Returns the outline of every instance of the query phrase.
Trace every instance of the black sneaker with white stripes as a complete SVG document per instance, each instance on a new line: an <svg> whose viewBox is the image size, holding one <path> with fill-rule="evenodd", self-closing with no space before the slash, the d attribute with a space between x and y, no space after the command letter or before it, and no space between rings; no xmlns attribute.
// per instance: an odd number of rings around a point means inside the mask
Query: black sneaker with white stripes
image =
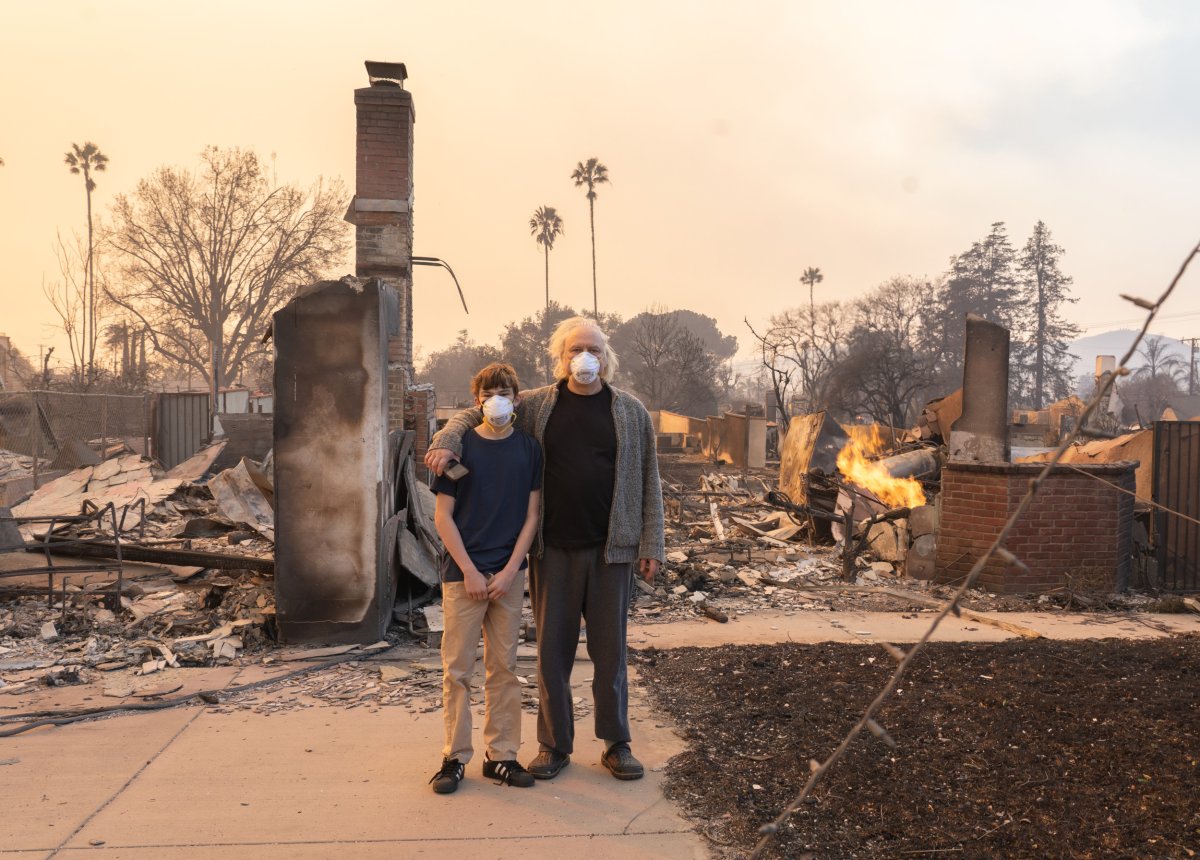
<svg viewBox="0 0 1200 860"><path fill-rule="evenodd" d="M534 785L534 778L517 760L508 760L494 761L485 757L483 768L483 777L496 780L497 786L501 784L518 787L530 787Z"/></svg>
<svg viewBox="0 0 1200 860"><path fill-rule="evenodd" d="M453 793L457 790L459 782L464 778L465 769L463 764L459 762L457 758L443 759L440 770L428 781L433 785L433 789L436 793L443 794Z"/></svg>

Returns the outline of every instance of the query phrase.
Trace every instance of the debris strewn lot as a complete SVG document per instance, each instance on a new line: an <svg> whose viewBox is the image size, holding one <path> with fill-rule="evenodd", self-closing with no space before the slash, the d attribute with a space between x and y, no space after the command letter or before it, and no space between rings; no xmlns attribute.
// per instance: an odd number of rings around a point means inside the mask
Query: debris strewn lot
<svg viewBox="0 0 1200 860"><path fill-rule="evenodd" d="M777 858L883 858L909 857L1014 858L1191 858L1200 852L1200 806L1196 789L1200 768L1200 722L1196 718L1200 636L1160 640L1012 641L991 645L930 643L878 718L899 747L894 750L865 732L772 841L763 856ZM683 806L719 856L744 857L760 837L758 829L785 809L808 778L810 759L825 760L884 684L895 664L883 650L855 644L791 645L640 651L634 659L656 705L670 715L689 747L668 765L667 794Z"/></svg>

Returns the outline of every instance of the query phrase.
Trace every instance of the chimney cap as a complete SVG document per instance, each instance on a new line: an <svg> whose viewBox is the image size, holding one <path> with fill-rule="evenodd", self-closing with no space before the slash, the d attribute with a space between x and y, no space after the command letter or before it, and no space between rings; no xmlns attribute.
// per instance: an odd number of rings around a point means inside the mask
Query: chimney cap
<svg viewBox="0 0 1200 860"><path fill-rule="evenodd" d="M407 77L407 71L404 63L383 62L375 61L365 61L365 65L371 86L397 86L403 89L403 83Z"/></svg>

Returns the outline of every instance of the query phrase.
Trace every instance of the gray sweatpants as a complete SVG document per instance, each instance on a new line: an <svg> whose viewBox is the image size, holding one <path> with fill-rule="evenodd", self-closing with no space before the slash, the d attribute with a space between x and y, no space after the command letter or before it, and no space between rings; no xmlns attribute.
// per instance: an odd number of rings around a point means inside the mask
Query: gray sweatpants
<svg viewBox="0 0 1200 860"><path fill-rule="evenodd" d="M592 683L596 737L613 742L631 740L627 709L628 699L626 652L627 614L631 591L631 563L609 564L604 561L604 546L581 549L545 548L542 558L530 557L530 590L537 631L539 689L538 738L540 749L553 749L565 754L573 753L574 731L571 678L579 637L581 616L587 623L586 647L595 669Z"/></svg>

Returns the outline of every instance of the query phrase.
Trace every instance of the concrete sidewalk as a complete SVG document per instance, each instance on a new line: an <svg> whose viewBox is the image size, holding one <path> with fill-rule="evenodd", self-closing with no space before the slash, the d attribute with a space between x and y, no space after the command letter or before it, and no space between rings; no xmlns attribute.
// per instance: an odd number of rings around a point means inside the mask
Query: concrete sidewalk
<svg viewBox="0 0 1200 860"><path fill-rule="evenodd" d="M426 782L439 763L441 711L409 712L402 708L348 709L320 703L265 715L242 710L222 714L200 704L36 730L0 742L0 857L205 858L243 854L266 858L496 857L516 854L527 857L707 858L707 846L662 794L662 767L683 745L668 725L650 712L645 693L635 683L631 702L635 752L647 766L647 778L634 782L616 782L598 763L601 746L592 736L590 716L582 718L573 763L556 779L525 789L496 786L480 776L481 752L468 768L468 777L455 795L435 796ZM634 626L629 637L634 647L830 641L915 641L929 624L930 613L796 612L744 616L723 624L702 620ZM1200 630L1200 615L1069 615L1061 613L1007 613L994 616L1053 638L1157 637ZM242 684L280 673L281 668L256 666L179 670L187 679L184 691ZM89 688L42 689L37 695L0 696L0 714L78 706ZM935 638L944 641L998 641L1015 635L975 620L948 617ZM576 694L590 707L591 666L584 657L575 667ZM536 746L533 714L525 714L523 761ZM384 658L429 660L430 652L415 648L390 651ZM91 689L91 705L109 704ZM531 658L524 656L521 671L531 672Z"/></svg>

